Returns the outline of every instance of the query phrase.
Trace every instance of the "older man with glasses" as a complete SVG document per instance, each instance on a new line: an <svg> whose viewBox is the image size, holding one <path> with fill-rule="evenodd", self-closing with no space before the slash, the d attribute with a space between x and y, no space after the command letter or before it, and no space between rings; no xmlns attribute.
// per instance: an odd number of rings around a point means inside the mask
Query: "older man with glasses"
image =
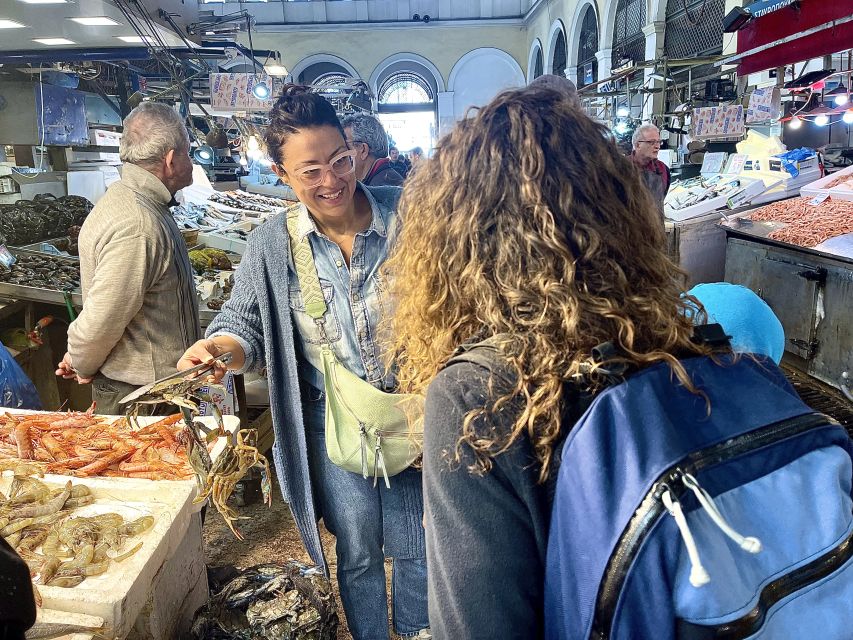
<svg viewBox="0 0 853 640"><path fill-rule="evenodd" d="M138 387L175 372L174 359L197 340L201 334L193 273L184 242L169 209L177 192L192 183L193 165L189 156L190 142L183 118L171 106L145 101L127 116L118 153L123 163L120 181L113 183L95 206L83 226L78 240L84 309L68 329L68 349L55 374L83 383L92 383L92 397L100 414L124 413L126 407L119 400ZM144 411L160 411L152 407Z"/></svg>
<svg viewBox="0 0 853 640"><path fill-rule="evenodd" d="M372 186L400 186L403 181L403 176L395 170L388 158L388 137L381 123L371 115L361 113L345 117L342 122L348 146L357 152L355 159L355 170L357 179L364 184Z"/></svg>
<svg viewBox="0 0 853 640"><path fill-rule="evenodd" d="M632 143L633 149L631 155L632 160L642 173L644 180L658 207L663 218L663 202L671 182L669 168L657 158L661 145L660 131L655 125L648 123L639 126L635 131L632 137Z"/></svg>

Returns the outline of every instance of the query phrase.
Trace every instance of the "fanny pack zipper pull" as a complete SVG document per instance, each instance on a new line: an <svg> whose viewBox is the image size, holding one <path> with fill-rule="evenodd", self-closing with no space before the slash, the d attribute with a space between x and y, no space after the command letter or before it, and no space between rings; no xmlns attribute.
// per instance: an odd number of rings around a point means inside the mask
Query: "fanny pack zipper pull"
<svg viewBox="0 0 853 640"><path fill-rule="evenodd" d="M364 424L360 423L359 427L362 474L364 479L368 479L368 472L367 449L368 445L366 428Z"/></svg>
<svg viewBox="0 0 853 640"><path fill-rule="evenodd" d="M685 545L691 565L691 570L689 578L691 585L698 588L710 582L710 576L702 564L696 544L679 501L671 494L668 488L661 495L661 499L666 509L675 521Z"/></svg>
<svg viewBox="0 0 853 640"><path fill-rule="evenodd" d="M381 432L377 431L376 443L374 453L374 487L377 486L379 468L381 469L386 488L390 489L390 483L381 446L381 441L382 437Z"/></svg>
<svg viewBox="0 0 853 640"><path fill-rule="evenodd" d="M745 537L732 528L724 518L719 510L710 494L701 487L695 477L688 473L684 473L681 478L684 485L693 492L702 507L708 514L713 522L721 531L738 545L743 550L753 554L759 553L762 549L762 543L758 538L751 536Z"/></svg>

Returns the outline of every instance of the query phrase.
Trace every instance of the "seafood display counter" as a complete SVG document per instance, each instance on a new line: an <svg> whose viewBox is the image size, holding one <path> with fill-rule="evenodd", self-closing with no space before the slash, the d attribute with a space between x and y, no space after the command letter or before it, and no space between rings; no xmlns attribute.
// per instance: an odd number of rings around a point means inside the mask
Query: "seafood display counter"
<svg viewBox="0 0 853 640"><path fill-rule="evenodd" d="M29 564L42 605L47 610L94 616L103 620L98 637L138 640L163 640L178 637L189 629L193 614L208 598L198 487L177 437L180 431L171 418L139 418L138 428L112 426L123 418L82 414L56 414L0 409L0 418L6 423L0 437L0 532ZM214 463L227 447L227 437L220 437L207 447ZM240 422L234 416L224 416L224 426L229 435L237 431ZM214 429L215 418L198 418L207 428ZM75 421L89 415L87 426ZM55 424L69 425L52 429Z"/></svg>
<svg viewBox="0 0 853 640"><path fill-rule="evenodd" d="M15 258L15 263L7 270L0 270L0 296L14 299L63 305L67 305L67 300L76 307L82 307L82 295L80 289L80 272L78 259L52 256L38 252L21 249L8 250Z"/></svg>
<svg viewBox="0 0 853 640"><path fill-rule="evenodd" d="M727 237L725 273L726 281L747 286L764 299L780 319L786 335L786 362L797 369L838 389L843 387L845 374L853 376L853 325L850 321L850 301L853 297L853 202L829 201L812 205L809 198L796 198L753 210L750 216L722 224Z"/></svg>

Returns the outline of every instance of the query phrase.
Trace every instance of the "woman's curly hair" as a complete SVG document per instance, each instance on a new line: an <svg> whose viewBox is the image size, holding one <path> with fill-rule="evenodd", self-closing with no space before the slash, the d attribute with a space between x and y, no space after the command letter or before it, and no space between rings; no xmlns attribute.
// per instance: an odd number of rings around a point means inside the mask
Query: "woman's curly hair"
<svg viewBox="0 0 853 640"><path fill-rule="evenodd" d="M666 255L664 230L658 212L633 162L621 155L605 129L554 90L526 88L504 92L442 139L434 156L406 183L398 209L402 223L401 238L386 266L396 307L390 334L402 392L422 394L458 346L476 337L508 334L501 347L518 378L514 389L488 407L471 411L466 418L456 452L457 461L465 444L474 451L477 470L488 471L492 457L501 453L526 433L541 465L540 480L546 479L560 433L566 383L580 373L595 376L592 348L611 340L629 363L642 367L665 361L684 385L694 387L673 353L706 352L691 342L692 323L685 312L698 301L682 297L684 274ZM509 405L520 408L509 436L500 437L474 430L474 420Z"/></svg>

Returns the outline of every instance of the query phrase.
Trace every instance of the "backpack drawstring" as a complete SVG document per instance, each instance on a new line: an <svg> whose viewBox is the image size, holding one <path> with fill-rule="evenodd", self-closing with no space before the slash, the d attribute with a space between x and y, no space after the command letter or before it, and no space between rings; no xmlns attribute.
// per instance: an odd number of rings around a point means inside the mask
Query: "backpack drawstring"
<svg viewBox="0 0 853 640"><path fill-rule="evenodd" d="M702 507L708 514L716 526L742 549L750 553L755 554L759 553L762 549L762 542L757 538L752 536L746 537L734 530L724 518L719 510L710 494L701 487L695 477L688 473L682 474L682 481L685 486L693 492Z"/></svg>
<svg viewBox="0 0 853 640"><path fill-rule="evenodd" d="M702 564L698 551L695 540L691 532L680 503L667 489L662 493L661 498L665 507L675 521L685 545L691 565L691 570L689 578L690 583L695 587L700 587L710 582L710 576Z"/></svg>

